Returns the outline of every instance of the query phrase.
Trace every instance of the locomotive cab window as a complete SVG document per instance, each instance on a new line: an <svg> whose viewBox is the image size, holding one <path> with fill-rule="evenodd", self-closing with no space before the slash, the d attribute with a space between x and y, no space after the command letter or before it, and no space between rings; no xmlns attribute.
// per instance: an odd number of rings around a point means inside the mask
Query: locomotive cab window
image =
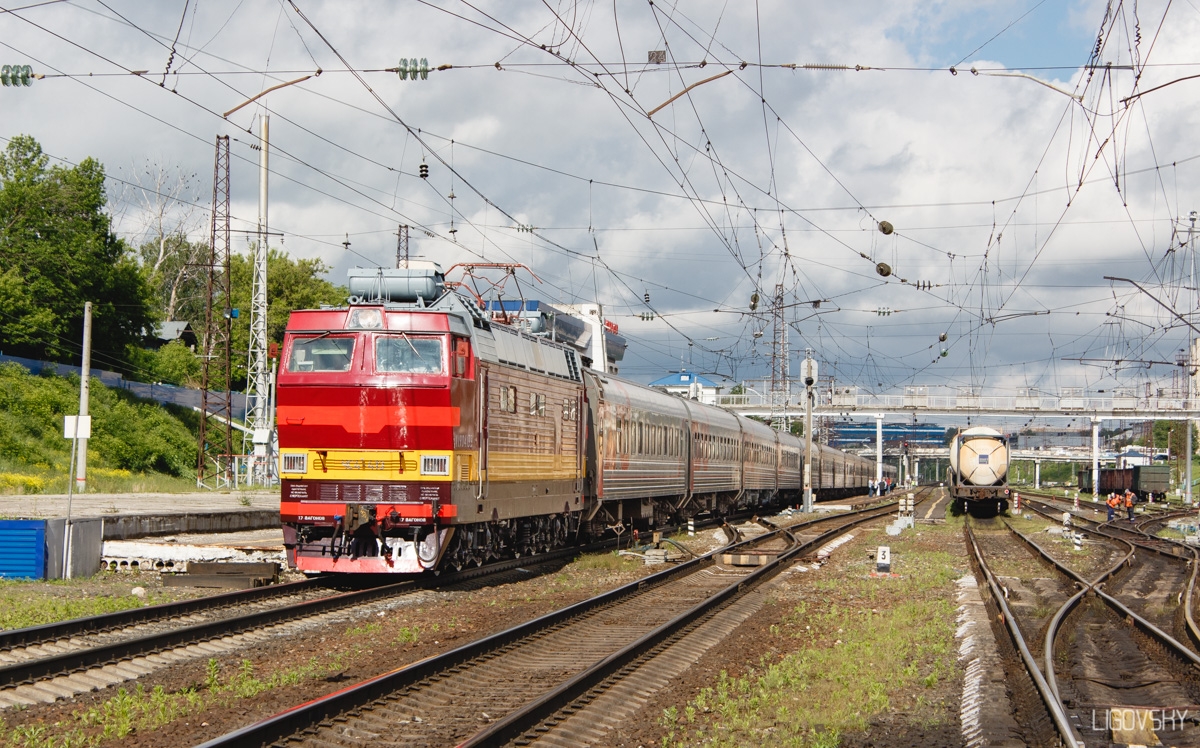
<svg viewBox="0 0 1200 748"><path fill-rule="evenodd" d="M353 358L355 338L351 337L331 337L326 334L309 337L292 337L287 368L288 372L340 372L349 371Z"/></svg>
<svg viewBox="0 0 1200 748"><path fill-rule="evenodd" d="M377 372L420 374L438 374L443 372L443 347L441 338L417 337L403 334L392 336L378 336L375 341L375 367Z"/></svg>

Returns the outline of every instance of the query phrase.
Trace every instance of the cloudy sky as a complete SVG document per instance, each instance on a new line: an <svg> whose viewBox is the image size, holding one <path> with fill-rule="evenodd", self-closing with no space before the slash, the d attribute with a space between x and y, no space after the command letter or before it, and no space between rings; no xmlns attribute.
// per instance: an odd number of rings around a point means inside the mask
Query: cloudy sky
<svg viewBox="0 0 1200 748"><path fill-rule="evenodd" d="M338 2L243 0L0 2L0 58L46 76L29 87L0 88L2 139L30 133L51 156L73 163L90 156L106 165L118 230L137 243L147 214L132 185L187 180L171 213L197 239L207 238L215 136L232 139L233 228L254 228L258 194L257 116L270 114L270 225L276 244L294 257L323 259L338 284L351 266L395 266L398 225L410 225L410 253L449 266L463 262L523 263L499 293L569 303L600 301L631 343L621 372L645 382L682 367L734 381L770 376L777 324L786 325L793 372L807 347L836 382L889 393L917 383L993 391L1172 387L1197 305L1188 215L1200 206L1197 182L1200 118L1200 9L1195 2L1072 0L816 2L564 2ZM400 78L399 60L428 59L428 77ZM307 77L235 109L266 89ZM234 249L245 252L248 235L235 232Z"/></svg>

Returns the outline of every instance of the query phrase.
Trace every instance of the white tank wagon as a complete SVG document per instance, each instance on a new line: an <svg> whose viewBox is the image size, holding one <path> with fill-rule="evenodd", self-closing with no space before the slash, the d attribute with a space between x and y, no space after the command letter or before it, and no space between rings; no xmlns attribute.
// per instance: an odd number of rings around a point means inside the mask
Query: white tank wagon
<svg viewBox="0 0 1200 748"><path fill-rule="evenodd" d="M1007 477L1009 465L1009 449L1007 437L998 431L988 427L974 427L961 432L954 437L950 446L950 460L949 483L951 499L963 501L968 509L974 508L1001 511L1006 508L1008 493Z"/></svg>

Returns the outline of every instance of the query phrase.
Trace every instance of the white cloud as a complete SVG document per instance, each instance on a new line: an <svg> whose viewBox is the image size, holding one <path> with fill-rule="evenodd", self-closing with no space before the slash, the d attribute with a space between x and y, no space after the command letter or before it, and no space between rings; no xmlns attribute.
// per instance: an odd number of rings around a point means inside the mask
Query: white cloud
<svg viewBox="0 0 1200 748"><path fill-rule="evenodd" d="M555 301L602 301L635 340L628 373L648 382L689 354L745 377L769 374L771 318L763 313L778 283L791 303L825 298L820 309L792 306L793 352L810 344L840 381L876 389L914 382L1098 388L1168 381L1172 368L1083 365L1077 358L1169 360L1188 338L1180 323L1127 283L1110 286L1104 274L1135 279L1186 314L1196 307L1189 281L1171 222L1199 205L1195 191L1198 82L1179 82L1123 107L1133 82L1127 71L1093 73L1082 106L1032 80L986 75L1016 69L1073 92L1104 15L1097 1L1029 10L1026 3L687 3L672 7L626 2L610 5L496 5L488 19L465 4L298 3L327 40L358 70L395 67L401 57L454 67L415 81L380 71L361 76L412 132L396 121L290 7L228 2L189 6L168 77L163 75L183 7L130 3L111 5L158 40L96 8L65 4L0 15L4 59L77 77L39 79L32 88L2 89L4 138L29 133L51 154L74 161L93 155L116 177L148 158L198 175L208 201L215 135L232 135L235 227L250 227L258 211L254 116L269 106L272 132L271 225L294 256L322 258L336 283L350 265L394 262L397 224L412 224L411 249L449 264L474 259L526 262L546 283L536 291ZM1193 8L1154 3L1139 3L1144 90L1187 76L1200 20ZM1101 61L1130 64L1131 16L1109 36ZM220 115L265 89L319 67L323 75L270 94L223 120ZM771 67L795 63L860 65L883 69L838 71ZM637 321L647 290L662 322ZM757 317L743 316L755 284L763 297ZM645 116L689 85L731 71ZM647 67L646 52L661 48L673 64ZM1072 69L1036 69L1052 58L1072 60ZM878 261L896 269L886 283L874 271ZM929 290L898 284L897 277L934 284ZM891 221L897 233L879 234L875 220ZM947 358L939 358L941 332L949 334ZM431 168L428 181L416 176L422 159ZM967 56L957 76L945 69Z"/></svg>

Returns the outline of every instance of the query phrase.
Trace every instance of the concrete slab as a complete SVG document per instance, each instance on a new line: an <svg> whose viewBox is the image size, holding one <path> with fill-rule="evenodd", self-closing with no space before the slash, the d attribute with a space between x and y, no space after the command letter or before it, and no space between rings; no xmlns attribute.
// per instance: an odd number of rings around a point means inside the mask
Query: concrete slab
<svg viewBox="0 0 1200 748"><path fill-rule="evenodd" d="M111 684L109 680L96 677L88 673L78 673L70 676L69 682L77 686L79 690L84 691L97 690L105 688Z"/></svg>
<svg viewBox="0 0 1200 748"><path fill-rule="evenodd" d="M60 697L52 692L51 692L32 685L21 685L12 693L17 697L23 699L27 703L52 703Z"/></svg>
<svg viewBox="0 0 1200 748"><path fill-rule="evenodd" d="M277 522L272 528L228 533L181 533L161 537L130 540L105 540L101 555L103 568L112 571L140 570L185 571L191 562L236 562L240 563L271 562L285 566L282 530Z"/></svg>
<svg viewBox="0 0 1200 748"><path fill-rule="evenodd" d="M280 495L279 490L255 490L195 492L177 494L154 493L134 494L112 494L86 493L74 494L71 501L71 515L73 519L104 518L104 540L120 539L185 532L219 532L277 527ZM65 494L0 496L0 513L10 517L55 518L66 517L68 498Z"/></svg>

